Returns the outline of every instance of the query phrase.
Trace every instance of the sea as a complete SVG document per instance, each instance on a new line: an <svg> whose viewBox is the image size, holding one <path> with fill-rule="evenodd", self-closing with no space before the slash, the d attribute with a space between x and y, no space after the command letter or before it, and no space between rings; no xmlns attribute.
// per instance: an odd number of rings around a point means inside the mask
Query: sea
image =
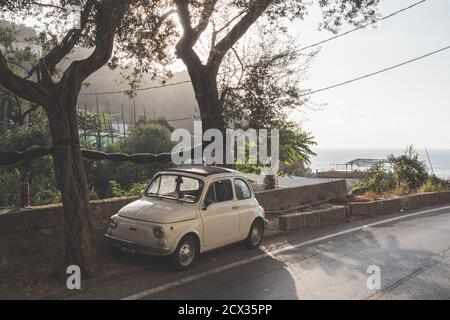
<svg viewBox="0 0 450 320"><path fill-rule="evenodd" d="M397 156L404 154L405 149L373 149L351 148L321 148L319 147L314 149L318 156L312 157L310 167L313 172L320 171L326 171L332 169L334 164L344 164L352 160L361 158L366 159L385 159L387 156L392 154ZM450 149L428 149L429 161L425 149L416 148L419 155L419 159L425 162L431 173L431 166L434 172L439 178L450 179Z"/></svg>

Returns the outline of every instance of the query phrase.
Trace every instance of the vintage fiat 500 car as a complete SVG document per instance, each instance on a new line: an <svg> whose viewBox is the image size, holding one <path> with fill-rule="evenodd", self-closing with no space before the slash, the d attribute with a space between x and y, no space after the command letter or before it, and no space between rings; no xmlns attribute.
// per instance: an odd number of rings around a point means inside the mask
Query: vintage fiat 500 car
<svg viewBox="0 0 450 320"><path fill-rule="evenodd" d="M201 253L236 242L244 240L249 248L257 248L262 240L265 227L264 211L254 196L248 183L241 173L236 171L217 167L195 166L170 169L160 172L153 178L140 199L124 207L116 214L110 218L108 230L105 236L112 245L124 251L156 255L171 255L175 266L179 269L185 269L191 266Z"/></svg>

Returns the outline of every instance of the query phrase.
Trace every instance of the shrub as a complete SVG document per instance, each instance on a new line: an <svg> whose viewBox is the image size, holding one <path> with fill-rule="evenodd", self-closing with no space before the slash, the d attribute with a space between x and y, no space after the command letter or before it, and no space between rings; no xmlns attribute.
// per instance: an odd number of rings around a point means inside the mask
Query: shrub
<svg viewBox="0 0 450 320"><path fill-rule="evenodd" d="M117 182L111 179L110 183L110 187L112 196L115 197L137 196L139 195L141 190L145 189L147 185L147 183L134 183L130 189L126 190L123 189L121 185Z"/></svg>
<svg viewBox="0 0 450 320"><path fill-rule="evenodd" d="M12 169L14 170L0 172L0 207L16 206L20 204L20 195L19 191L20 181L20 172L16 169Z"/></svg>
<svg viewBox="0 0 450 320"><path fill-rule="evenodd" d="M399 187L409 193L417 191L427 180L429 176L428 175L426 166L424 162L418 160L419 155L414 149L412 145L406 149L405 154L397 157L390 155L388 159L393 171L398 188Z"/></svg>
<svg viewBox="0 0 450 320"><path fill-rule="evenodd" d="M276 175L270 174L269 174L265 176L263 182L263 186L264 190L270 190L277 189L278 187L278 181Z"/></svg>
<svg viewBox="0 0 450 320"><path fill-rule="evenodd" d="M387 164L378 164L373 166L358 183L353 186L351 190L351 194L356 195L360 195L368 193L372 193L378 195L386 193L392 193L398 195L408 194L416 191L424 185L429 177L425 163L418 159L419 156L412 146L406 149L405 154L397 157L393 155L389 155ZM429 185L434 185L431 181Z"/></svg>
<svg viewBox="0 0 450 320"><path fill-rule="evenodd" d="M350 191L352 195L361 195L367 193L371 193L378 194L388 193L392 191L396 188L396 182L393 173L387 171L385 167L381 164L377 164L372 167L369 171L367 171L362 179L352 187L351 191Z"/></svg>
<svg viewBox="0 0 450 320"><path fill-rule="evenodd" d="M418 191L421 193L430 192L434 192L441 191L450 190L450 184L448 181L439 178L433 174L434 175L431 175L419 189Z"/></svg>

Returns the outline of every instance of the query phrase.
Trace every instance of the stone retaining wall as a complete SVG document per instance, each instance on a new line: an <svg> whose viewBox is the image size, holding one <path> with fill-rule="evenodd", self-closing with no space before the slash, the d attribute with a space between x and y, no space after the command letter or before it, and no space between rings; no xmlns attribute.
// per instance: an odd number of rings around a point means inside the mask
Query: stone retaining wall
<svg viewBox="0 0 450 320"><path fill-rule="evenodd" d="M347 188L345 180L336 180L334 181L325 182L312 185L293 187L264 191L255 193L256 197L261 205L269 212L274 210L274 212L287 210L304 205L323 201L327 201L344 198L347 192Z"/></svg>
<svg viewBox="0 0 450 320"><path fill-rule="evenodd" d="M312 227L327 226L344 222L348 221L347 212L347 207L343 206L334 206L327 209L305 212L297 213L293 213L284 215L279 218L279 226L280 230L287 231L297 230L298 231Z"/></svg>
<svg viewBox="0 0 450 320"><path fill-rule="evenodd" d="M0 236L2 235L56 227L63 226L64 222L64 218L63 209L61 204L33 207L19 210L8 213L0 214ZM137 197L125 197L123 198L116 198L100 200L91 202L91 208L94 221L101 220L108 218L117 212L121 208L127 204L137 199Z"/></svg>
<svg viewBox="0 0 450 320"><path fill-rule="evenodd" d="M280 216L279 221L279 226L280 230L287 231L296 230L300 231L312 227L321 227L360 218L391 214L433 206L445 204L450 204L450 190L443 192L436 192L420 194L384 200L367 202L359 202L349 203L348 206L334 206L329 209L305 212L293 213Z"/></svg>
<svg viewBox="0 0 450 320"><path fill-rule="evenodd" d="M391 199L367 202L357 202L349 204L349 215L355 218L367 216L373 216L396 213L409 210L413 210L435 205L450 203L450 191L446 191L444 192L435 192L419 194Z"/></svg>

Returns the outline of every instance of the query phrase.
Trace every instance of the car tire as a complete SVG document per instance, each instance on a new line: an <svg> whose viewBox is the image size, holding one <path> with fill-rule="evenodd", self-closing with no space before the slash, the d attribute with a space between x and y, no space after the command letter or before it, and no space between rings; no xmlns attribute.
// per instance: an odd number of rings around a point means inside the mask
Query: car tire
<svg viewBox="0 0 450 320"><path fill-rule="evenodd" d="M180 271L188 269L195 263L199 254L199 245L197 239L193 236L188 235L182 238L178 244L177 247L172 255L172 261L175 269Z"/></svg>
<svg viewBox="0 0 450 320"><path fill-rule="evenodd" d="M263 238L264 230L264 224L260 219L256 219L252 224L250 228L248 236L245 241L247 248L252 249L258 248Z"/></svg>

